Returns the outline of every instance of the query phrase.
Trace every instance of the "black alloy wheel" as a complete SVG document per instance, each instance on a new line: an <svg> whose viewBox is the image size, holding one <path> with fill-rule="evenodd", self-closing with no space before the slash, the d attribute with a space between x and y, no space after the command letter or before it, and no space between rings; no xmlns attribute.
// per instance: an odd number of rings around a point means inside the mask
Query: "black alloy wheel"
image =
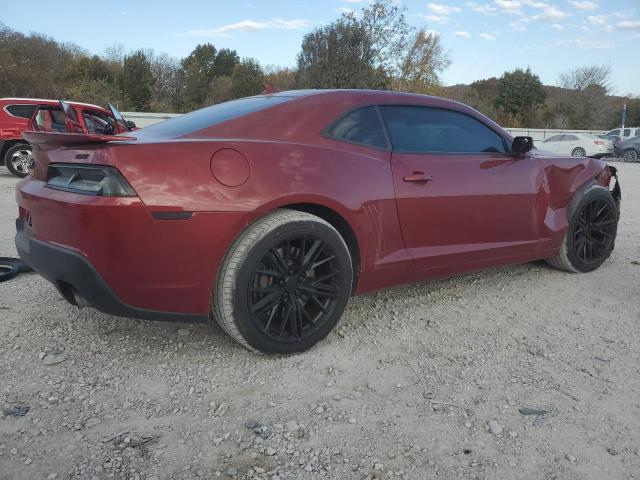
<svg viewBox="0 0 640 480"><path fill-rule="evenodd" d="M354 269L350 250L341 234L328 222L310 213L279 208L247 227L231 245L224 259L215 285L212 291L212 315L224 331L245 347L257 352L287 354L306 351L327 336L342 316L353 288Z"/></svg>
<svg viewBox="0 0 640 480"><path fill-rule="evenodd" d="M583 206L577 214L577 220L573 236L573 246L574 254L579 261L586 266L595 265L600 265L608 256L613 247L617 225L617 212L610 202L603 198L594 198Z"/></svg>
<svg viewBox="0 0 640 480"><path fill-rule="evenodd" d="M341 289L339 279L341 272L336 255L328 244L320 239L304 235L290 237L273 246L255 267L247 290L249 309L253 321L267 337L280 342L302 342L327 324L341 296Z"/></svg>

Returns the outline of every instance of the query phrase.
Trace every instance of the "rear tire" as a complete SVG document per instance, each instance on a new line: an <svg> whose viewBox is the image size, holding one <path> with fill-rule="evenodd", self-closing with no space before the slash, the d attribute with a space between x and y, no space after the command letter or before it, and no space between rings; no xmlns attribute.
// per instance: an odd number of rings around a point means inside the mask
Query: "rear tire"
<svg viewBox="0 0 640 480"><path fill-rule="evenodd" d="M580 147L576 147L572 152L572 156L575 157L584 157L586 156L586 152L584 148Z"/></svg>
<svg viewBox="0 0 640 480"><path fill-rule="evenodd" d="M318 217L307 213L282 209L269 214L248 227L231 246L224 259L212 297L212 310L218 324L233 338L248 349L264 353L293 353L307 350L325 337L334 327L342 315L350 295L353 274L350 253L342 237L330 224Z"/></svg>
<svg viewBox="0 0 640 480"><path fill-rule="evenodd" d="M618 219L618 209L617 204L608 190L600 186L593 186L584 195L578 204L572 216L560 250L556 256L546 259L547 263L555 268L575 273L585 273L597 269L610 255L614 248Z"/></svg>
<svg viewBox="0 0 640 480"><path fill-rule="evenodd" d="M638 154L635 150L631 149L627 149L629 150L624 151L622 157L625 162L633 163L638 162Z"/></svg>
<svg viewBox="0 0 640 480"><path fill-rule="evenodd" d="M4 158L5 165L12 174L20 178L24 178L30 174L32 170L32 147L27 143L18 143L11 146L6 152Z"/></svg>

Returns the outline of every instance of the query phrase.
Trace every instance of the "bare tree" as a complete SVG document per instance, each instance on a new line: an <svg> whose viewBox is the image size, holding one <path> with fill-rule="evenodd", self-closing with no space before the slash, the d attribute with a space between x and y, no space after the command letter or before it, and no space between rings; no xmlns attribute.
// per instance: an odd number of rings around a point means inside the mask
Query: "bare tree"
<svg viewBox="0 0 640 480"><path fill-rule="evenodd" d="M401 65L396 77L395 86L396 90L420 92L440 84L439 74L447 68L450 64L450 60L443 48L438 34L426 31L424 28L416 32L412 41L406 49Z"/></svg>
<svg viewBox="0 0 640 480"><path fill-rule="evenodd" d="M598 87L604 90L605 93L612 93L612 83L610 79L611 69L608 65L594 66L584 66L562 73L559 78L558 85L563 88L579 91L583 91L590 87Z"/></svg>

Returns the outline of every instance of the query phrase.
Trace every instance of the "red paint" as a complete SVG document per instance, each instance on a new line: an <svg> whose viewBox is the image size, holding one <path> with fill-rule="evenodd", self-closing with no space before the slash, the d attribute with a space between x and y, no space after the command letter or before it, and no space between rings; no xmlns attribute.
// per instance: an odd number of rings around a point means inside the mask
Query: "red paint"
<svg viewBox="0 0 640 480"><path fill-rule="evenodd" d="M23 212L31 212L34 237L83 253L123 301L138 308L206 314L219 266L228 246L249 223L273 210L295 204L313 204L332 210L348 223L356 237L360 259L357 292L483 268L544 258L557 253L567 226L567 208L577 188L594 179L605 186L609 181L604 162L589 158L542 158L535 151L517 159L507 154L453 155L396 154L321 137L322 130L342 113L358 105L399 104L434 106L462 111L493 127L510 143L511 137L486 117L459 103L433 97L377 91L337 91L312 94L177 138L144 140L144 129L139 132L139 140L78 145L74 147L43 145L35 151L36 174L18 183L16 198ZM43 187L49 161L115 165L132 186L140 198L98 198L57 191ZM150 212L179 211L196 212L189 221L154 220ZM405 182L402 178L421 171L429 181ZM77 154L89 154L88 158L76 159Z"/></svg>

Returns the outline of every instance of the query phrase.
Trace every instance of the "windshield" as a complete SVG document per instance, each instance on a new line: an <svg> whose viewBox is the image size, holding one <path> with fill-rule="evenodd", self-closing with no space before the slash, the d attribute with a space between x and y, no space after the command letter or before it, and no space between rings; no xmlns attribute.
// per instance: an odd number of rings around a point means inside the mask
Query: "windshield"
<svg viewBox="0 0 640 480"><path fill-rule="evenodd" d="M232 119L284 103L292 99L294 97L279 96L258 96L238 99L206 107L178 117L173 118L145 128L136 132L136 137L140 139L171 138L177 138Z"/></svg>

